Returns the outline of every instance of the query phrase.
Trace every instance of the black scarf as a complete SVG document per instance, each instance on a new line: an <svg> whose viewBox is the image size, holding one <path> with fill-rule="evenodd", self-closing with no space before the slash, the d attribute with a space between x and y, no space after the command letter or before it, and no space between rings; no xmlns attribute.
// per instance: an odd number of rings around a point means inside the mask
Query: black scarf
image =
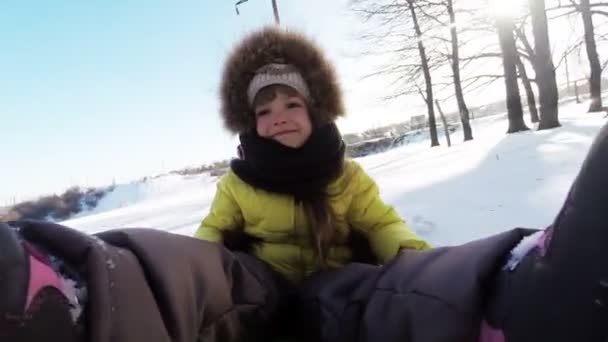
<svg viewBox="0 0 608 342"><path fill-rule="evenodd" d="M332 123L319 128L315 129L305 144L301 147L296 149L285 146L273 140L259 137L255 132L246 133L240 135L242 159L236 159L231 162L231 168L241 179L252 186L272 192L292 195L299 201L309 201L324 195L328 184L339 176L343 169L345 146L337 126Z"/></svg>
<svg viewBox="0 0 608 342"><path fill-rule="evenodd" d="M231 168L241 179L252 186L272 192L292 195L299 201L310 203L326 196L326 186L341 174L344 165L345 145L336 125L332 123L315 130L304 145L297 149L287 147L275 141L259 137L255 132L240 135L241 147L240 145L241 159L236 159L231 162ZM230 250L251 253L253 246L262 240L245 233L241 230L223 230L224 244ZM353 250L353 257L352 261L376 264L377 262L367 238L353 229L350 235L350 243Z"/></svg>

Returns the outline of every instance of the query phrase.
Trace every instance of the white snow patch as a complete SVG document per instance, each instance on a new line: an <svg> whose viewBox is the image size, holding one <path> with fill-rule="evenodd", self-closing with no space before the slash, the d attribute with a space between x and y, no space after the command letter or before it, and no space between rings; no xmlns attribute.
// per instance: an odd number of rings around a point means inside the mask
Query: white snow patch
<svg viewBox="0 0 608 342"><path fill-rule="evenodd" d="M538 242L542 237L545 231L538 231L534 233L525 237L512 249L510 253L510 257L506 264L504 268L513 271L519 264L528 253L533 249L538 246Z"/></svg>

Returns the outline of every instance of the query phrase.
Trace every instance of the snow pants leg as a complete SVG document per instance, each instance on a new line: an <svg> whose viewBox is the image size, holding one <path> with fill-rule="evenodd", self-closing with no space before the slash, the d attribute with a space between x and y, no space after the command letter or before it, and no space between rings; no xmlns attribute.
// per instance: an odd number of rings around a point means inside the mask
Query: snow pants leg
<svg viewBox="0 0 608 342"><path fill-rule="evenodd" d="M486 329L488 337L497 337L491 341L523 342L542 341L608 341L608 125L605 125L596 138L569 192L564 204L553 223L538 240L537 247L531 250L519 262L499 273L489 304Z"/></svg>
<svg viewBox="0 0 608 342"><path fill-rule="evenodd" d="M87 340L103 342L126 341L132 342L265 341L275 335L274 327L284 315L283 310L292 291L287 283L262 262L246 254L233 253L218 245L192 238L149 229L128 229L108 231L94 236L84 234L60 225L33 221L14 222L23 238L59 258L79 272L86 281L88 297L85 303Z"/></svg>
<svg viewBox="0 0 608 342"><path fill-rule="evenodd" d="M388 265L352 264L340 270L325 273L314 277L302 287L301 315L306 318L310 340L327 342L331 341L442 342L476 341L478 335L486 288L512 248L531 231L520 229L510 231L459 246L439 248L423 251L404 250Z"/></svg>
<svg viewBox="0 0 608 342"><path fill-rule="evenodd" d="M36 253L33 248L21 240L16 230L6 224L0 222L0 341L15 341L19 342L42 341L84 342L83 331L79 313L71 306L77 304L71 300L73 296L63 287L62 278L51 264L51 260L41 253Z"/></svg>

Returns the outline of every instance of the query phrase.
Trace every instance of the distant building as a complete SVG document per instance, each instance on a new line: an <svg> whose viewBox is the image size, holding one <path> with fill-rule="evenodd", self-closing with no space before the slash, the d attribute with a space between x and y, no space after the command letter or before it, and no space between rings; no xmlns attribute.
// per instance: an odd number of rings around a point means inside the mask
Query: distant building
<svg viewBox="0 0 608 342"><path fill-rule="evenodd" d="M412 116L410 119L410 123L411 129L415 130L417 129L421 129L427 126L427 119L426 115L415 115L417 116Z"/></svg>

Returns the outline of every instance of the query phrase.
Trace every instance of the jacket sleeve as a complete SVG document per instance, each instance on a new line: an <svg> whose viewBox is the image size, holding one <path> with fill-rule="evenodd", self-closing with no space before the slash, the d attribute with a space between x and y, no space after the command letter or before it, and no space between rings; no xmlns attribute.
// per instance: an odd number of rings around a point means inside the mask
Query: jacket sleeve
<svg viewBox="0 0 608 342"><path fill-rule="evenodd" d="M218 183L216 193L207 216L202 221L195 235L197 238L208 241L222 243L223 241L221 230L230 230L239 228L243 226L243 216L239 206L235 200L230 185L230 175L226 174Z"/></svg>
<svg viewBox="0 0 608 342"><path fill-rule="evenodd" d="M417 236L408 226L393 207L386 204L380 197L379 189L375 181L356 163L356 169L353 179L354 193L352 201L347 213L347 217L351 226L355 229L360 230L368 239L373 251L380 261L385 262L392 258L402 249L417 249L421 250L430 248L429 244Z"/></svg>

